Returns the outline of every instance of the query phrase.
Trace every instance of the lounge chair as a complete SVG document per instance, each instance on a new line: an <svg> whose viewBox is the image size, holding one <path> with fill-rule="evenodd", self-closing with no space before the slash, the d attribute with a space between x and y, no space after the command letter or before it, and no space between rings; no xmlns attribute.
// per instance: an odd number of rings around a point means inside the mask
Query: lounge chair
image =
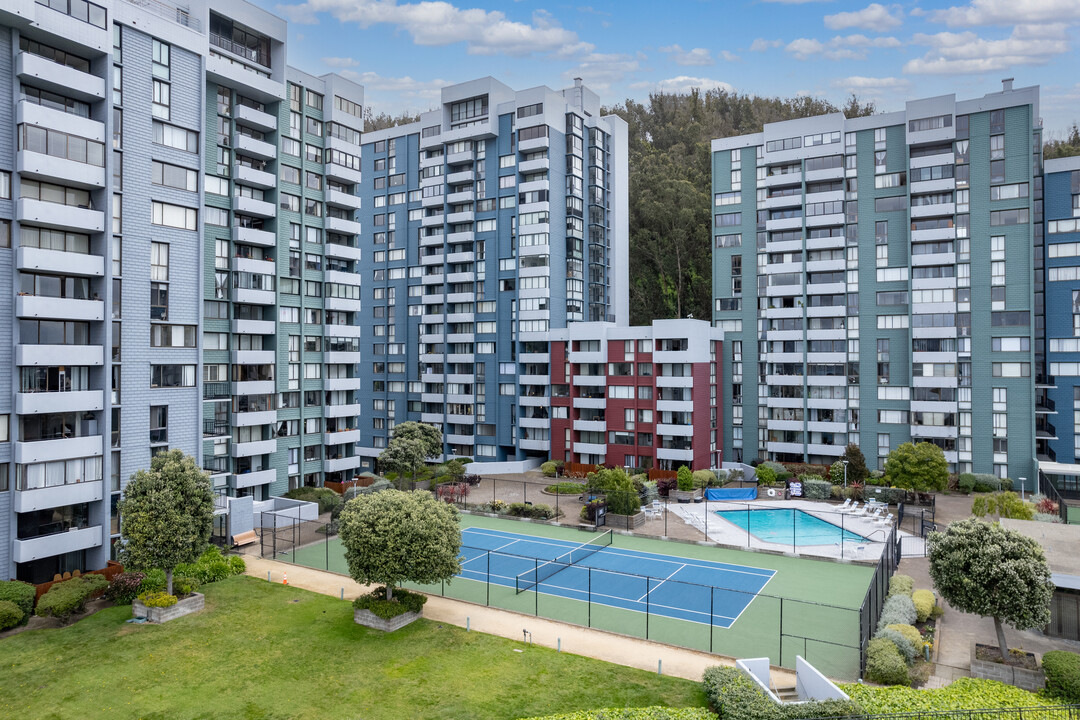
<svg viewBox="0 0 1080 720"><path fill-rule="evenodd" d="M851 509L852 499L848 497L842 505L837 508L837 512L846 512Z"/></svg>
<svg viewBox="0 0 1080 720"><path fill-rule="evenodd" d="M875 523L883 525L887 525L891 524L894 516L892 513L888 513L887 515L882 517L880 516L875 518L874 521Z"/></svg>
<svg viewBox="0 0 1080 720"><path fill-rule="evenodd" d="M875 522L881 519L884 508L878 504L871 512L867 513L866 517Z"/></svg>
<svg viewBox="0 0 1080 720"><path fill-rule="evenodd" d="M852 505L846 509L841 511L853 515L861 514L861 505L860 501L854 501Z"/></svg>

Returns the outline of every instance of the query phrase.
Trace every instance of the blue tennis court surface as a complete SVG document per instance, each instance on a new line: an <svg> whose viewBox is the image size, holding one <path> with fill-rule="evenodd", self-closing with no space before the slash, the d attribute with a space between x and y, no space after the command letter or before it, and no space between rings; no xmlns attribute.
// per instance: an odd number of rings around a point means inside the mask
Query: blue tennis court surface
<svg viewBox="0 0 1080 720"><path fill-rule="evenodd" d="M582 545L578 543L489 529L471 527L463 530L462 571L459 577L515 588L521 586L520 575L531 579L524 586L528 591L606 605L614 607L729 628L774 575L776 571L740 565L691 559L605 546L572 565L544 570L544 565Z"/></svg>

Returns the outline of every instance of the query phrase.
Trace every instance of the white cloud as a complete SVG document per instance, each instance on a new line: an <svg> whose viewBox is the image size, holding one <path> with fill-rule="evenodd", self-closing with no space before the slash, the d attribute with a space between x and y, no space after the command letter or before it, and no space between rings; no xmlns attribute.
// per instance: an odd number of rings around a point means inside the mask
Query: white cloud
<svg viewBox="0 0 1080 720"><path fill-rule="evenodd" d="M585 84L594 90L608 90L614 84L622 81L626 76L639 70L640 66L639 61L630 55L617 53L590 53L581 59L580 63L574 68L563 73L562 78L566 83L578 77L582 78Z"/></svg>
<svg viewBox="0 0 1080 720"><path fill-rule="evenodd" d="M857 28L875 32L879 32L896 27L902 24L901 16L903 11L898 7L894 6L892 10L878 3L872 3L862 10L845 12L825 16L824 21L826 27L832 30L841 30L849 28Z"/></svg>
<svg viewBox="0 0 1080 720"><path fill-rule="evenodd" d="M741 57L727 50L721 50L720 55L722 59L728 62L735 62L740 61Z"/></svg>
<svg viewBox="0 0 1080 720"><path fill-rule="evenodd" d="M667 93L688 93L691 89L708 90L719 89L729 92L734 92L734 87L729 83L715 79L692 77L684 75L652 82L648 81L634 83L629 87L640 90L657 90Z"/></svg>
<svg viewBox="0 0 1080 720"><path fill-rule="evenodd" d="M1080 21L1080 3L1075 0L974 0L967 6L955 6L931 12L932 20L945 23L951 27L965 27L987 25L1007 25Z"/></svg>
<svg viewBox="0 0 1080 720"><path fill-rule="evenodd" d="M711 65L715 62L712 56L708 50L704 48L694 48L685 52L680 45L677 44L659 48L660 51L671 55L676 64L684 66L698 66Z"/></svg>
<svg viewBox="0 0 1080 720"><path fill-rule="evenodd" d="M749 49L753 52L763 52L769 49L779 47L783 45L783 40L766 40L762 38L757 38L752 43Z"/></svg>
<svg viewBox="0 0 1080 720"><path fill-rule="evenodd" d="M784 49L801 61L817 55L833 60L860 60L866 58L871 48L894 48L901 47L900 41L893 37L880 37L870 38L861 34L854 34L846 36L836 36L826 42L810 38L799 38L791 41Z"/></svg>
<svg viewBox="0 0 1080 720"><path fill-rule="evenodd" d="M1064 24L1057 24L1043 25L1017 25L1008 38L995 40L984 39L969 31L959 33L945 32L933 34L915 34L913 43L931 48L923 57L910 60L903 68L905 73L916 74L968 74L1002 70L1015 65L1043 65L1055 56L1070 51Z"/></svg>
<svg viewBox="0 0 1080 720"><path fill-rule="evenodd" d="M836 88L861 97L880 98L898 93L905 94L911 89L911 83L907 79L892 77L881 77L851 76L849 77L836 79L831 82L832 87Z"/></svg>
<svg viewBox="0 0 1080 720"><path fill-rule="evenodd" d="M345 57L323 57L322 62L329 67L338 68L351 68L359 66L359 63L356 59Z"/></svg>
<svg viewBox="0 0 1080 720"><path fill-rule="evenodd" d="M409 76L397 77L382 76L374 72L359 72L348 69L343 69L341 75L364 86L366 92L374 92L394 95L399 98L412 101L423 101L420 106L429 107L433 100L436 104L441 97L442 88L452 83L443 79L417 80ZM351 61L349 58L324 58L324 63L328 60L339 61ZM388 113L401 111L399 107L387 108ZM334 67L341 68L349 65L327 63ZM352 66L360 64L352 61Z"/></svg>
<svg viewBox="0 0 1080 720"><path fill-rule="evenodd" d="M560 26L551 15L543 11L534 12L531 23L509 20L503 12L478 9L463 9L442 0L400 4L395 0L308 0L296 5L278 5L276 9L294 23L317 23L316 13L328 12L341 22L353 22L365 29L378 24L396 25L409 33L416 44L426 46L439 46L464 42L469 54L527 56L536 53L551 53L564 57L593 51L594 45L581 41L577 33Z"/></svg>

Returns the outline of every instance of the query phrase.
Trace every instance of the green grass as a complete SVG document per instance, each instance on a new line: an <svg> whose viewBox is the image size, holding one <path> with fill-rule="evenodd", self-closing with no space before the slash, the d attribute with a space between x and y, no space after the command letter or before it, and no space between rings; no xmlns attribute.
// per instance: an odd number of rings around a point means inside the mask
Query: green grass
<svg viewBox="0 0 1080 720"><path fill-rule="evenodd" d="M700 559L776 570L775 575L729 630L655 615L646 623L644 613L593 603L591 607L581 601L530 592L518 594L511 588L458 578L451 583L420 588L427 592L566 622L734 657L770 657L772 663L794 668L796 654L801 655L830 677L856 679L859 671L859 610L875 569L871 566L675 542L639 536L614 535L613 546L692 559ZM570 527L462 514L462 527L478 527L585 543L593 536ZM297 550L294 560L291 553L279 557L283 560L347 575L348 571L338 537ZM780 636L781 616L784 636Z"/></svg>
<svg viewBox="0 0 1080 720"><path fill-rule="evenodd" d="M517 642L423 620L389 635L355 625L350 602L240 576L205 586L207 610L159 626L124 624L132 616L129 605L109 608L66 628L24 632L0 641L0 705L6 718L136 718L177 720L189 718L362 718L366 720L413 718L516 718L608 706L703 706L706 702L698 683L667 677L538 647L525 647Z"/></svg>

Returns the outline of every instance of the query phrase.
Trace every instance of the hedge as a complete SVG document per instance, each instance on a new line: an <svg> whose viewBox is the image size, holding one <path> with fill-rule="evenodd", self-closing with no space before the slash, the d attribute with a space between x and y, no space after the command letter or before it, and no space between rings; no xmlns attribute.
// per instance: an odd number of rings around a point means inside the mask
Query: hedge
<svg viewBox="0 0 1080 720"><path fill-rule="evenodd" d="M557 473L557 467L554 461L548 461L540 464L540 470L542 474L546 477L555 477Z"/></svg>
<svg viewBox="0 0 1080 720"><path fill-rule="evenodd" d="M1050 651L1043 655L1042 665L1046 678L1046 693L1067 703L1080 703L1080 654L1064 651Z"/></svg>
<svg viewBox="0 0 1080 720"><path fill-rule="evenodd" d="M282 497L309 502L314 502L318 504L320 514L328 512L334 513L339 512L344 503L343 498L331 489L307 486L303 486L286 492Z"/></svg>
<svg viewBox="0 0 1080 720"><path fill-rule="evenodd" d="M107 589L109 583L105 577L95 574L89 574L54 584L37 602L36 615L43 617L53 616L59 618L63 622L67 622L71 615L82 611L87 600L96 592Z"/></svg>
<svg viewBox="0 0 1080 720"><path fill-rule="evenodd" d="M141 572L134 571L132 572L123 572L113 577L104 595L105 599L109 600L119 605L129 605L140 593L145 574Z"/></svg>
<svg viewBox="0 0 1080 720"><path fill-rule="evenodd" d="M21 607L13 602L5 600L0 600L0 631L7 630L20 624L26 616Z"/></svg>
<svg viewBox="0 0 1080 720"><path fill-rule="evenodd" d="M892 624L912 625L916 621L917 615L912 599L905 595L894 595L887 598L884 604L877 629L879 631Z"/></svg>
<svg viewBox="0 0 1080 720"><path fill-rule="evenodd" d="M706 470L696 470L692 472L695 488L705 488L715 486L717 485L717 475L710 470Z"/></svg>
<svg viewBox="0 0 1080 720"><path fill-rule="evenodd" d="M888 685L908 685L910 681L908 666L897 645L891 640L886 637L876 637L870 641L868 646L866 668L866 678L872 682Z"/></svg>
<svg viewBox="0 0 1080 720"><path fill-rule="evenodd" d="M195 563L182 563L175 568L174 575L188 577L196 581L199 585L203 585L222 580L232 575L244 572L245 564L243 560L237 556L227 557L223 555L218 547L211 545L198 559Z"/></svg>
<svg viewBox="0 0 1080 720"><path fill-rule="evenodd" d="M933 610L935 603L935 597L932 591L923 589L913 591L912 598L916 611L916 618L917 622L925 622L930 616Z"/></svg>
<svg viewBox="0 0 1080 720"><path fill-rule="evenodd" d="M901 574L896 574L891 577L889 583L888 597L896 595L903 595L912 596L914 589L914 581L912 577Z"/></svg>
<svg viewBox="0 0 1080 720"><path fill-rule="evenodd" d="M640 708L608 708L573 712L526 719L527 720L716 720L716 715L708 710L700 708L674 708L655 706Z"/></svg>
<svg viewBox="0 0 1080 720"><path fill-rule="evenodd" d="M995 681L970 678L959 678L945 688L929 689L915 689L908 687L894 687L880 688L862 684L846 684L839 686L869 714L904 713L1005 708L1059 705L1059 701Z"/></svg>
<svg viewBox="0 0 1080 720"><path fill-rule="evenodd" d="M368 610L381 619L388 620L408 612L420 613L427 600L426 596L399 588L394 589L392 600L386 600L386 586L380 586L370 593L356 598L353 602L354 609Z"/></svg>
<svg viewBox="0 0 1080 720"><path fill-rule="evenodd" d="M906 637L894 628L903 626L894 625L879 632L875 635L875 639L883 639L887 640L893 644L904 660L905 664L912 665L917 655L915 647Z"/></svg>
<svg viewBox="0 0 1080 720"><path fill-rule="evenodd" d="M813 500L826 500L830 498L832 487L831 483L822 479L805 476L803 483L803 491L806 498Z"/></svg>
<svg viewBox="0 0 1080 720"><path fill-rule="evenodd" d="M812 701L795 705L778 705L769 698L749 679L740 671L732 667L714 666L705 670L703 677L703 688L711 707L727 718L737 718L741 720L788 720L833 717L861 714L862 710L857 703L846 701Z"/></svg>
<svg viewBox="0 0 1080 720"><path fill-rule="evenodd" d="M34 585L16 580L9 580L7 581L0 581L0 601L10 601L17 605L22 611L25 617L32 614L36 597L36 589Z"/></svg>

